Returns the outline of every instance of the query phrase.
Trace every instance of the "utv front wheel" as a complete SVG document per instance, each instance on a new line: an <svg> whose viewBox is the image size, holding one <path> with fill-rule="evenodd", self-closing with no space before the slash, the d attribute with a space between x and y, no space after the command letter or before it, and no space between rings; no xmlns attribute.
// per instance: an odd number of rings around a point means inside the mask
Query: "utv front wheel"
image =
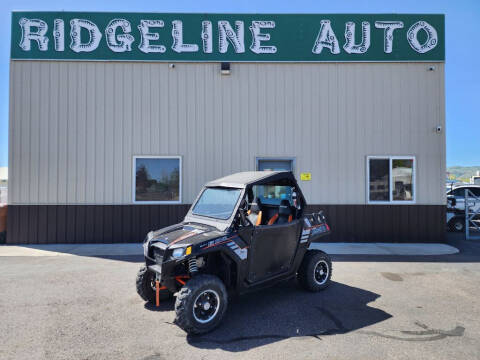
<svg viewBox="0 0 480 360"><path fill-rule="evenodd" d="M145 266L142 266L139 270L136 279L136 288L137 292L141 298L145 301L152 303L156 303L156 293L155 274L151 271ZM166 300L170 298L172 294L168 290L164 289L159 291L159 300Z"/></svg>
<svg viewBox="0 0 480 360"><path fill-rule="evenodd" d="M328 255L320 251L309 250L305 255L297 275L300 283L305 289L314 292L325 289L330 283L332 272L332 264Z"/></svg>
<svg viewBox="0 0 480 360"><path fill-rule="evenodd" d="M227 308L228 301L228 297L226 289L223 283L218 277L211 275L198 275L189 280L182 288L177 295L175 306L176 317L175 321L177 325L190 334L202 334L211 331L220 324Z"/></svg>

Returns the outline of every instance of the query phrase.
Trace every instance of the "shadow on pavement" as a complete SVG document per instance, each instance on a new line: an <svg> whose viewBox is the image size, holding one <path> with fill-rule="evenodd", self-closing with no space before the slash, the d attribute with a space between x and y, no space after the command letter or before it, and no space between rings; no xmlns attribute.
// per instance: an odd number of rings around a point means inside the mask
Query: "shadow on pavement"
<svg viewBox="0 0 480 360"><path fill-rule="evenodd" d="M175 299L176 298L172 297L171 298L161 301L158 307L154 304L146 302L144 305L144 308L150 311L158 312L169 311L174 311Z"/></svg>
<svg viewBox="0 0 480 360"><path fill-rule="evenodd" d="M391 317L388 313L367 305L381 296L375 293L336 282L332 282L331 286L323 292L312 293L302 290L295 282L291 281L268 289L236 298L230 302L226 315L220 327L208 334L197 336L188 336L187 341L194 347L206 349L220 349L233 352L245 351L257 347L294 337L313 337L319 340L324 336L342 334L381 322Z"/></svg>

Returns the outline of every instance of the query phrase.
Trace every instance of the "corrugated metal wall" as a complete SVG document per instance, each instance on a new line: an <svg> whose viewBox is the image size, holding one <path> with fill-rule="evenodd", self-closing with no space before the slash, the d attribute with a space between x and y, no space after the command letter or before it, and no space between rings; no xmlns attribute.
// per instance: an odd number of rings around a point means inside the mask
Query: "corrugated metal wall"
<svg viewBox="0 0 480 360"><path fill-rule="evenodd" d="M9 204L128 204L132 202L132 155L183 155L183 203L191 203L204 182L230 173L255 169L255 156L287 156L296 158L296 173L311 172L313 181L300 184L310 204L364 204L366 200L366 155L414 155L417 159L417 204L444 204L445 136L434 132L439 124L444 128L444 64L437 62L435 71L427 71L430 64L412 63L233 64L231 76L221 76L219 63L178 63L173 70L165 63L135 63L11 61L10 102Z"/></svg>
<svg viewBox="0 0 480 360"><path fill-rule="evenodd" d="M182 221L190 206L183 205L17 205L9 206L7 244L85 243L141 242L148 232ZM321 241L335 242L445 242L445 206L438 205L311 205L306 208L306 213L323 210L333 233Z"/></svg>

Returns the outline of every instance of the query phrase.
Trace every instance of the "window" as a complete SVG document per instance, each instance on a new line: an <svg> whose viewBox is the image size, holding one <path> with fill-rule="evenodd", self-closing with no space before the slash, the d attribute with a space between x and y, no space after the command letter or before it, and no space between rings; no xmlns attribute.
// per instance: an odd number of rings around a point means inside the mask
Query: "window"
<svg viewBox="0 0 480 360"><path fill-rule="evenodd" d="M294 171L294 158L256 158L256 169L259 171L267 170L278 171Z"/></svg>
<svg viewBox="0 0 480 360"><path fill-rule="evenodd" d="M461 187L453 190L454 191L449 194L453 194L456 197L464 198L465 196L465 189L466 189L470 190L471 194L472 192L474 196L480 196L480 188L470 187Z"/></svg>
<svg viewBox="0 0 480 360"><path fill-rule="evenodd" d="M389 186L389 159L370 159L369 174L369 184L370 190L369 201L389 201L389 196L390 191Z"/></svg>
<svg viewBox="0 0 480 360"><path fill-rule="evenodd" d="M292 197L293 188L289 186L269 185L253 185L253 190L254 198L259 198L262 204L275 205L279 206L281 201L285 199L289 201L293 206Z"/></svg>
<svg viewBox="0 0 480 360"><path fill-rule="evenodd" d="M474 196L479 197L480 197L480 188L470 188L470 190L473 194Z"/></svg>
<svg viewBox="0 0 480 360"><path fill-rule="evenodd" d="M237 203L242 190L233 188L206 188L203 192L192 210L192 214L202 216L210 217L222 220L226 220L230 218Z"/></svg>
<svg viewBox="0 0 480 360"><path fill-rule="evenodd" d="M383 203L387 202L400 203L411 203L415 202L415 168L414 157L410 157L394 156L390 157L386 156L373 156L367 158L368 194L368 203Z"/></svg>
<svg viewBox="0 0 480 360"><path fill-rule="evenodd" d="M133 178L133 201L136 203L181 203L181 158L178 156L135 156L133 160L133 167L134 171Z"/></svg>

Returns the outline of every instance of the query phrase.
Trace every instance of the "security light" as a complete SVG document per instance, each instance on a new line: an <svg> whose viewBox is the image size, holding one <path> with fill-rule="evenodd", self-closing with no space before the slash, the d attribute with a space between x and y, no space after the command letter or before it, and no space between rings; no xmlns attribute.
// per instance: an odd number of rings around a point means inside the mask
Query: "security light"
<svg viewBox="0 0 480 360"><path fill-rule="evenodd" d="M222 62L221 65L221 74L224 75L230 75L230 63L228 62Z"/></svg>

